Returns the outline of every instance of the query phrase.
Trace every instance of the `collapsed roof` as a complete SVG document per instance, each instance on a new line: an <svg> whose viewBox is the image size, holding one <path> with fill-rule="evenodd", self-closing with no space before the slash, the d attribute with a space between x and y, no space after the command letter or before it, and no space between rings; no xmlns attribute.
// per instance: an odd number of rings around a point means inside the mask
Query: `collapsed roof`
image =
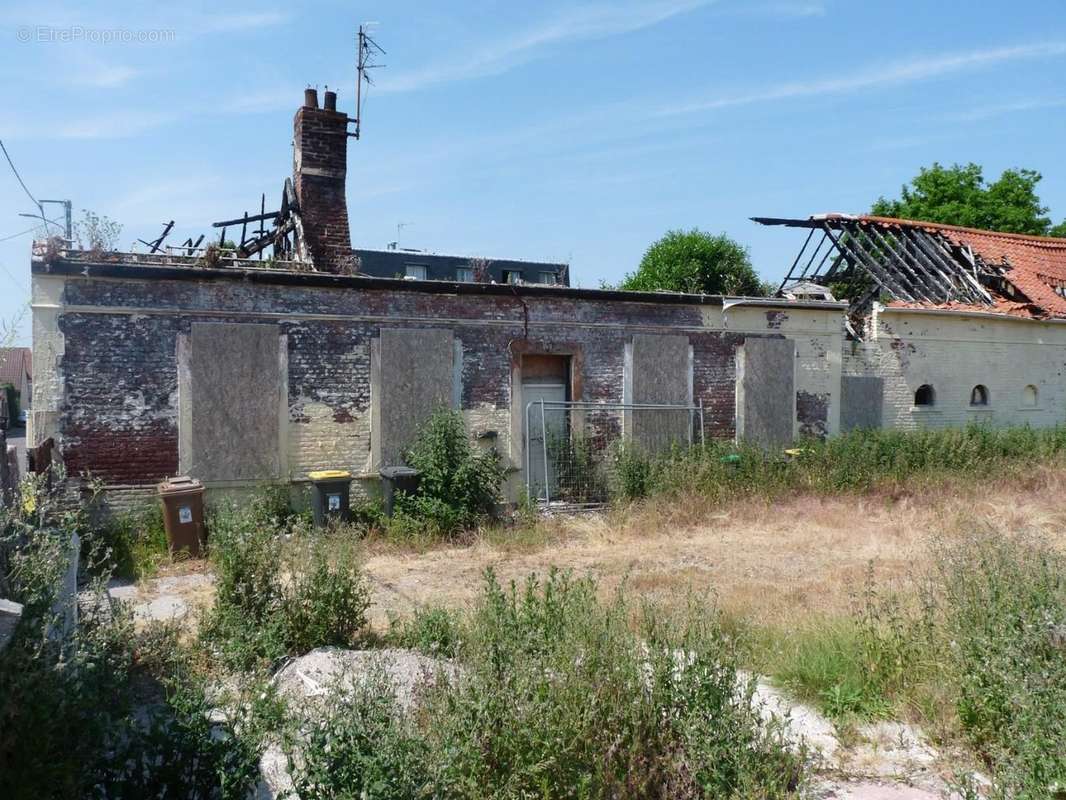
<svg viewBox="0 0 1066 800"><path fill-rule="evenodd" d="M918 221L872 216L821 214L806 219L752 218L760 224L810 229L807 238L778 291L783 295L796 283L811 283L836 289L851 298L850 314L865 314L876 300L936 307L975 307L990 311L1036 317L1066 317L1066 239L990 231Z"/></svg>

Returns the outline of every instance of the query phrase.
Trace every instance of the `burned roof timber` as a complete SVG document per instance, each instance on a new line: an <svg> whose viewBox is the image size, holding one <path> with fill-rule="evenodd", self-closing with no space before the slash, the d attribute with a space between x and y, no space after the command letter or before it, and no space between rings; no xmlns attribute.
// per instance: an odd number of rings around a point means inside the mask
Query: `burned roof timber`
<svg viewBox="0 0 1066 800"><path fill-rule="evenodd" d="M843 284L851 288L850 315L865 313L874 301L886 295L893 300L936 305L951 303L991 306L995 300L984 284L993 285L1002 278L1001 268L988 264L934 230L844 215L821 215L807 219L751 218L761 224L810 229L808 235L778 291L799 281L808 281L824 286Z"/></svg>

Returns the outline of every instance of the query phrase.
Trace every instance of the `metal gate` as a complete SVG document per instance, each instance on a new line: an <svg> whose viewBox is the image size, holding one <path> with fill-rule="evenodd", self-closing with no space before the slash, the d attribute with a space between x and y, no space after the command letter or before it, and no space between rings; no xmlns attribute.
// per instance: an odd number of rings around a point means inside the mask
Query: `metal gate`
<svg viewBox="0 0 1066 800"><path fill-rule="evenodd" d="M625 447L633 447L644 456L652 456L678 446L687 447L704 442L704 413L702 405L621 404L574 401L553 401L540 399L526 404L524 420L525 452L525 483L528 497L542 505L563 506L582 506L601 505L609 499L617 462Z"/></svg>

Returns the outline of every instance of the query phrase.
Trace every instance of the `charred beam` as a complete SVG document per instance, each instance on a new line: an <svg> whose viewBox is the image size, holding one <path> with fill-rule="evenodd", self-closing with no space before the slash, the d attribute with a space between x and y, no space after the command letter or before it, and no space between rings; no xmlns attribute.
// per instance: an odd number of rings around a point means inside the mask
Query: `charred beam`
<svg viewBox="0 0 1066 800"><path fill-rule="evenodd" d="M212 223L212 227L217 228L223 228L243 223L263 221L276 219L280 212L266 212L251 216L245 214L244 217Z"/></svg>
<svg viewBox="0 0 1066 800"><path fill-rule="evenodd" d="M858 263L877 282L882 285L889 294L899 299L911 302L915 299L907 289L877 263L876 259L870 258L866 251L853 235L849 236L846 228L844 229L846 236L834 237L828 224L826 224L825 229L830 237L841 251L847 253L849 257ZM851 246L853 241L855 246Z"/></svg>

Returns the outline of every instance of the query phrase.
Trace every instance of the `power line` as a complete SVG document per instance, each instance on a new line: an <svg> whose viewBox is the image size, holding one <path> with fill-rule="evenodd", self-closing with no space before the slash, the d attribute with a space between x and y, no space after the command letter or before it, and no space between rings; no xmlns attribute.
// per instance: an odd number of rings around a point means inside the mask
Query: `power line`
<svg viewBox="0 0 1066 800"><path fill-rule="evenodd" d="M17 233L10 234L0 238L0 242L7 241L19 237L37 230L41 225L36 225L32 227ZM59 224L57 220L49 220L42 217L43 222L57 225ZM47 235L47 225L45 225L45 231Z"/></svg>
<svg viewBox="0 0 1066 800"><path fill-rule="evenodd" d="M12 274L8 271L7 267L0 263L0 268L6 276L20 291L25 292L29 292L28 288L16 280Z"/></svg>
<svg viewBox="0 0 1066 800"><path fill-rule="evenodd" d="M23 231L5 236L0 238L0 242L8 241L8 240L16 238L32 232L36 230L41 226L36 225L32 227Z"/></svg>
<svg viewBox="0 0 1066 800"><path fill-rule="evenodd" d="M0 140L0 147L13 173L27 195L38 209L40 210L43 218L43 210L39 201L35 198L26 185L15 166L2 140Z"/></svg>

